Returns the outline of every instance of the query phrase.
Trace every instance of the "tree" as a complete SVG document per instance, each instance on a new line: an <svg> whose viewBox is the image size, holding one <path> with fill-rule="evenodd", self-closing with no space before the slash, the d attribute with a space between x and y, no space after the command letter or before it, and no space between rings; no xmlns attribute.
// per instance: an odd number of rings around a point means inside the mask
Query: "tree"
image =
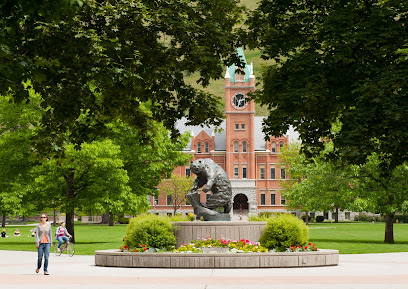
<svg viewBox="0 0 408 289"><path fill-rule="evenodd" d="M197 0L193 1L175 0L168 1L100 0L57 0L62 6L35 1L31 8L22 0L4 0L0 5L0 23L3 28L0 32L0 79L0 93L12 88L17 100L27 99L26 93L21 87L21 81L31 79L34 87L44 98L43 107L51 107L42 118L42 128L36 146L43 151L51 151L50 142L63 148L66 132L70 132L70 142L78 145L84 142L90 142L107 130L104 124L119 118L146 135L152 127L151 120L161 121L176 136L175 121L186 116L189 125L208 124L220 124L223 116L217 107L219 101L216 97L186 84L183 73L199 72L199 84L207 85L210 79L221 77L224 69L224 62L241 62L235 53L238 39L234 32L234 28L239 20L241 8L237 6L238 0ZM151 113L146 113L141 104L151 100ZM86 121L77 121L85 112ZM55 10L57 16L52 17Z"/></svg>
<svg viewBox="0 0 408 289"><path fill-rule="evenodd" d="M194 179L189 176L181 176L177 174L172 174L170 179L163 180L158 187L159 191L165 195L171 197L171 200L174 211L175 216L177 211L181 206L181 205L186 203L186 195L193 185Z"/></svg>
<svg viewBox="0 0 408 289"><path fill-rule="evenodd" d="M380 158L380 169L384 176L393 174L393 170L408 160L408 92L406 47L408 40L405 34L408 23L408 6L402 0L314 1L295 0L285 1L277 1L263 0L248 20L250 45L261 47L264 59L273 59L277 63L266 68L262 76L263 88L254 93L255 100L268 107L271 112L265 122L264 131L269 135L280 135L286 132L291 124L300 134L303 150L310 155L324 148L321 138L333 140L335 155L340 156L349 163L364 164L372 153L376 153ZM342 124L341 130L334 135L331 131L331 125L339 120Z"/></svg>
<svg viewBox="0 0 408 289"><path fill-rule="evenodd" d="M30 156L33 150L31 145L33 137L35 133L32 127L41 118L41 110L39 109L42 98L25 84L25 86L29 94L29 102L18 104L14 102L11 94L0 95L0 209L3 219L2 226L5 227L5 219L7 215L21 215L26 216L35 210L35 208L30 201L31 199L26 187L30 182L30 170L34 163L30 161Z"/></svg>
<svg viewBox="0 0 408 289"><path fill-rule="evenodd" d="M325 143L325 149L320 155L310 159L300 152L300 143L293 143L288 147L283 149L281 156L282 160L288 168L292 181L283 183L285 190L283 194L289 207L295 209L300 209L305 212L312 211L327 211L335 209L336 213L335 221L338 222L339 209L351 209L355 197L352 189L354 181L351 166L341 166L339 163L327 162L325 155L329 153L333 150L331 143Z"/></svg>
<svg viewBox="0 0 408 289"><path fill-rule="evenodd" d="M127 185L129 178L120 158L120 148L110 140L103 140L90 143L82 143L79 150L72 144L67 144L64 150L64 154L65 158L51 158L43 160L41 165L34 168L32 172L35 176L34 192L40 197L41 202L38 206L48 208L52 206L60 207L62 212L66 212L66 225L67 229L73 237L75 243L74 218L75 210L86 210L100 213L104 212L108 209L114 212L121 212L125 200L128 196L131 190Z"/></svg>
<svg viewBox="0 0 408 289"><path fill-rule="evenodd" d="M354 189L357 197L354 202L355 210L363 210L380 213L385 216L385 231L384 242L394 244L393 225L394 215L398 212L408 213L408 167L407 162L394 169L390 175L384 177L379 169L379 165L382 158L374 153L369 159L367 163L363 165L355 167L355 175L358 176L358 182Z"/></svg>

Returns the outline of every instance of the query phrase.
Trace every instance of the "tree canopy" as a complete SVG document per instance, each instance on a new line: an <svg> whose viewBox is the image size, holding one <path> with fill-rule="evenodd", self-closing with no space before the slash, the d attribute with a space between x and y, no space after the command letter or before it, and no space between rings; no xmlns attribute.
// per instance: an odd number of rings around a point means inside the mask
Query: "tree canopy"
<svg viewBox="0 0 408 289"><path fill-rule="evenodd" d="M263 87L254 94L254 99L270 109L270 114L265 121L264 131L270 135L282 135L292 125L300 134L304 151L311 154L323 148L322 138L332 140L334 145L334 153L349 162L359 164L365 163L368 156L375 152L381 157L380 166L383 174L391 174L394 168L408 160L408 81L406 77L408 70L408 62L405 56L407 43L406 30L408 23L408 7L403 0L313 1L296 0L282 1L261 0L259 6L250 16L247 22L249 45L261 47L263 58L276 60L276 64L270 66L265 69L262 76ZM343 125L337 133L332 133L331 125L338 121Z"/></svg>
<svg viewBox="0 0 408 289"><path fill-rule="evenodd" d="M199 84L207 85L210 79L222 76L225 62L239 61L235 54L237 38L233 28L239 22L240 10L236 0L200 0L190 1L178 0L164 1L134 0L91 0L75 1L59 0L61 7L35 1L32 10L24 0L7 0L0 3L0 41L0 94L12 88L16 100L27 99L26 91L21 87L21 82L31 78L34 89L44 97L43 106L50 108L42 119L42 129L36 146L42 149L48 149L48 143L54 143L61 147L68 131L71 142L78 144L91 141L104 132L105 124L118 117L143 133L153 129L151 120L163 121L165 127L177 135L174 124L179 118L186 117L191 125L221 124L222 114L217 108L218 98L193 87L185 82L184 73L199 72ZM151 101L151 114L147 114L140 104ZM53 8L58 17L51 17ZM87 117L78 120L84 112Z"/></svg>

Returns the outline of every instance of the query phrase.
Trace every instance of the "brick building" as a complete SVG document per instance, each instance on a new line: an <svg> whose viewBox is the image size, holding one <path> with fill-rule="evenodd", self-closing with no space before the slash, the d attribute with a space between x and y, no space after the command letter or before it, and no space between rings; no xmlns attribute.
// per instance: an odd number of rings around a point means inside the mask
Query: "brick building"
<svg viewBox="0 0 408 289"><path fill-rule="evenodd" d="M186 126L182 119L177 125L181 132L189 131L191 135L191 140L184 152L193 156L193 160L204 158L211 158L225 170L231 181L233 192L233 202L234 214L245 213L256 214L262 212L280 212L285 211L285 202L280 193L282 189L280 182L288 177L284 167L279 158L281 148L290 141L291 137L296 137L296 133L290 133L282 137L269 139L271 141L265 141L262 126L263 117L255 116L255 102L246 100L246 95L255 89L255 81L252 64L246 64L243 73L236 73L236 66L227 67L225 78L225 114L226 118L218 131L215 127L205 128L198 126ZM165 195L161 195L155 200L149 196L151 204L156 203L155 209L152 204L151 211L162 214L174 212ZM181 175L190 175L189 166L177 167L174 172ZM182 213L193 212L192 207L184 204L177 212ZM242 59L246 60L243 52L241 48L238 51ZM205 202L206 195L202 192L202 202Z"/></svg>

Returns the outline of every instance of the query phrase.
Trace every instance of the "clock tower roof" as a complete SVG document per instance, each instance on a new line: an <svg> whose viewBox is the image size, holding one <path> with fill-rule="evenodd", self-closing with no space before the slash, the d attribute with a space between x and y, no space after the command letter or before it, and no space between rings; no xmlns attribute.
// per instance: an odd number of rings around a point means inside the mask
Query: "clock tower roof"
<svg viewBox="0 0 408 289"><path fill-rule="evenodd" d="M238 78L242 78L242 76L241 77L237 77L237 75L241 75L245 76L243 78L243 82L249 82L250 78L254 78L253 73L253 65L252 63L248 65L242 48L241 47L237 49L237 54L240 58L245 64L245 66L243 69L244 74L235 71L237 70L241 70L241 68L235 65L234 64L229 67L227 67L227 70L225 78L230 78L230 82L233 83L238 82L242 82L242 80L238 80Z"/></svg>

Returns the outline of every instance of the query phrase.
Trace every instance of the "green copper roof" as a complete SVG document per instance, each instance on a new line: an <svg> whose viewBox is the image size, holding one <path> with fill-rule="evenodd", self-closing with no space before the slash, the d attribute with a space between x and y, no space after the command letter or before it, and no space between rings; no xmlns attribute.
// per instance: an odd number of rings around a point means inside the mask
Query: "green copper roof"
<svg viewBox="0 0 408 289"><path fill-rule="evenodd" d="M238 56L242 59L245 64L244 73L245 73L244 77L244 81L249 83L249 79L251 74L252 68L252 64L248 65L242 48L238 48L237 51ZM227 68L230 78L230 82L235 82L235 72L238 67L239 66L233 65L229 67L227 67Z"/></svg>

